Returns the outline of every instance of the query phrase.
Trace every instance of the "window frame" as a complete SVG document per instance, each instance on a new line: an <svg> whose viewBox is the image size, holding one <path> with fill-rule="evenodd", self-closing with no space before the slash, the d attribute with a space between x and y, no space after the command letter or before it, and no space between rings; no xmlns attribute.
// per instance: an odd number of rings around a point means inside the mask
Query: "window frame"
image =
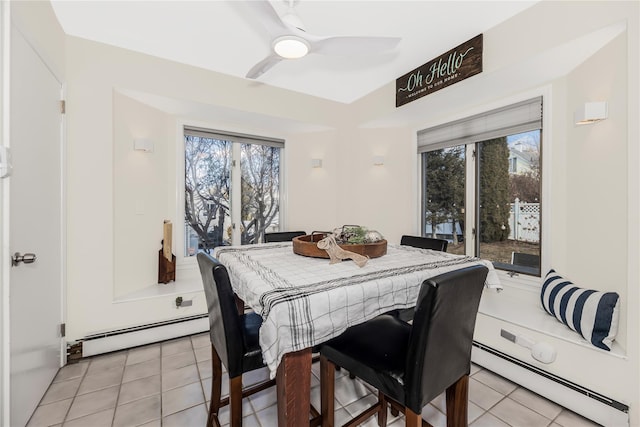
<svg viewBox="0 0 640 427"><path fill-rule="evenodd" d="M231 185L241 187L240 163L242 144L257 140L267 141L274 141L280 148L279 183L279 223L281 228L285 227L286 221L287 202L285 177L286 151L286 144L284 138L272 136L262 136L268 133L253 129L242 130L238 129L230 130L228 125L220 125L192 121L176 120L176 160L174 173L176 177L175 202L174 241L180 244L175 248L177 269L194 269L197 264L195 256L186 256L184 252L185 230L186 230L185 217L185 128L195 128L225 137L235 138L232 144L232 160L236 162L232 167ZM231 210L232 214L231 221L239 223L241 208L241 197L231 197ZM236 227L233 231L232 240L235 244L240 245L241 235L240 227Z"/></svg>
<svg viewBox="0 0 640 427"><path fill-rule="evenodd" d="M461 110L455 113L416 127L414 133L416 151L417 195L416 218L416 227L422 236L422 199L424 188L424 178L422 174L422 154L419 150L418 131L442 125L497 109L507 107L537 97L542 97L542 121L541 140L544 144L540 154L541 168L540 255L540 276L498 269L496 270L503 285L532 290L541 287L543 278L550 268L554 245L551 232L553 224L552 217L552 203L551 184L553 180L552 171L552 151L553 143L551 130L553 125L552 118L553 104L552 88L550 84L492 102L487 102L471 109ZM476 175L474 158L473 167L466 167L465 188L465 223L476 225ZM469 226L464 229L465 253L475 253L476 237ZM475 142L466 144L465 154L467 164L475 148Z"/></svg>

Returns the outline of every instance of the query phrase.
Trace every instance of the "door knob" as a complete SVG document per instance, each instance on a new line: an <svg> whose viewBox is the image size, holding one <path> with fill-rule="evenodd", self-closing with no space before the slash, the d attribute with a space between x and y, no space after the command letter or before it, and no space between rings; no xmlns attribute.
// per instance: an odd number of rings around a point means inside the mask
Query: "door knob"
<svg viewBox="0 0 640 427"><path fill-rule="evenodd" d="M18 252L17 252L13 255L12 260L12 266L17 266L21 262L25 263L26 264L30 264L36 261L36 254L32 253L26 253L22 255Z"/></svg>

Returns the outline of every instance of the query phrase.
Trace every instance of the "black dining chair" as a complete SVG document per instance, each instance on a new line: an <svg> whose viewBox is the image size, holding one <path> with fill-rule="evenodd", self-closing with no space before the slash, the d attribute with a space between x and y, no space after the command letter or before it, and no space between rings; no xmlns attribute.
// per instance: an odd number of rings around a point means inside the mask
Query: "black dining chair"
<svg viewBox="0 0 640 427"><path fill-rule="evenodd" d="M230 408L230 427L242 427L242 399L275 385L275 380L267 380L242 389L242 374L265 366L259 341L259 330L262 324L262 317L254 312L242 312L242 307L233 291L227 269L216 259L201 251L197 256L207 303L212 349L212 380L211 399L207 423L207 427L220 426L218 415L219 409L228 404ZM221 399L222 363L227 370L229 379L229 396ZM320 414L315 408L311 407L310 427L320 426Z"/></svg>
<svg viewBox="0 0 640 427"><path fill-rule="evenodd" d="M386 426L387 410L389 405L405 414L406 426L422 426L421 412L423 407L443 392L446 392L447 426L466 426L468 422L468 376L470 372L472 341L481 294L488 271L487 267L478 265L446 273L422 282L412 325L389 315L379 316L362 324L348 328L343 334L321 345L320 349L321 411L324 427L334 426L334 405L335 365L341 366L378 390L378 402L347 423L343 427L358 425L371 416L377 414L379 426Z"/></svg>
<svg viewBox="0 0 640 427"><path fill-rule="evenodd" d="M446 252L448 244L448 240L417 236L403 235L401 238L401 245L414 247L422 249L430 249L443 252ZM409 308L407 309L394 310L388 314L390 314L399 317L400 319L408 322L413 318L414 308Z"/></svg>
<svg viewBox="0 0 640 427"><path fill-rule="evenodd" d="M218 411L223 406L230 404L230 426L242 426L242 399L267 388L275 384L275 380L269 380L244 389L242 387L242 374L265 366L258 340L262 319L257 313L238 313L235 297L226 268L216 259L201 251L197 256L207 303L212 347L212 380L211 401L207 423L207 427L219 426ZM226 367L229 378L229 397L221 400L221 380L222 374L221 363Z"/></svg>
<svg viewBox="0 0 640 427"><path fill-rule="evenodd" d="M288 232L276 232L264 233L264 243L278 242L282 242L291 241L296 237L306 235L306 232L302 231L292 231Z"/></svg>
<svg viewBox="0 0 640 427"><path fill-rule="evenodd" d="M418 236L402 235L400 245L410 246L423 249L430 249L445 252L447 251L448 241L443 239L440 239L425 237Z"/></svg>

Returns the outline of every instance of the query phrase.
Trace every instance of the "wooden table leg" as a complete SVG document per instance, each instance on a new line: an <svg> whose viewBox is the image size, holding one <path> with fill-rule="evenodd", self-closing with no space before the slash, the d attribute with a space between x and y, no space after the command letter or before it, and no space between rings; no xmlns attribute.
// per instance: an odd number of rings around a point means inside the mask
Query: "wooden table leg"
<svg viewBox="0 0 640 427"><path fill-rule="evenodd" d="M311 347L300 351L285 354L282 359L278 367L276 377L277 390L278 422L278 427L297 427L309 425L310 395L311 363Z"/></svg>

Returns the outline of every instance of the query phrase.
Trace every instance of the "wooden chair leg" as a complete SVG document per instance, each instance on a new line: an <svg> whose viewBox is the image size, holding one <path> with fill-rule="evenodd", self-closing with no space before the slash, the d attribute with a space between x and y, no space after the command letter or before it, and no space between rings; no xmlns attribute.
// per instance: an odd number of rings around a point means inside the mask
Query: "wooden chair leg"
<svg viewBox="0 0 640 427"><path fill-rule="evenodd" d="M212 378L211 395L209 413L207 423L207 427L212 427L219 426L218 415L220 406L221 390L221 382L222 372L221 361L218 354L212 344L211 348L212 356Z"/></svg>
<svg viewBox="0 0 640 427"><path fill-rule="evenodd" d="M380 407L378 413L378 425L381 427L386 427L387 423L387 412L388 404L386 398L386 397L383 393L379 391L378 394L378 400Z"/></svg>
<svg viewBox="0 0 640 427"><path fill-rule="evenodd" d="M335 390L335 374L336 366L325 357L320 355L320 369L321 405L322 427L334 427L334 422L335 402L334 398Z"/></svg>
<svg viewBox="0 0 640 427"><path fill-rule="evenodd" d="M458 380L458 381L446 389L446 405L447 427L459 427L468 425L468 399L469 377L465 375Z"/></svg>
<svg viewBox="0 0 640 427"><path fill-rule="evenodd" d="M229 379L229 395L230 427L242 427L242 375L237 376Z"/></svg>
<svg viewBox="0 0 640 427"><path fill-rule="evenodd" d="M405 413L406 427L422 427L423 423L421 414L417 414L407 407L406 409L405 407Z"/></svg>

